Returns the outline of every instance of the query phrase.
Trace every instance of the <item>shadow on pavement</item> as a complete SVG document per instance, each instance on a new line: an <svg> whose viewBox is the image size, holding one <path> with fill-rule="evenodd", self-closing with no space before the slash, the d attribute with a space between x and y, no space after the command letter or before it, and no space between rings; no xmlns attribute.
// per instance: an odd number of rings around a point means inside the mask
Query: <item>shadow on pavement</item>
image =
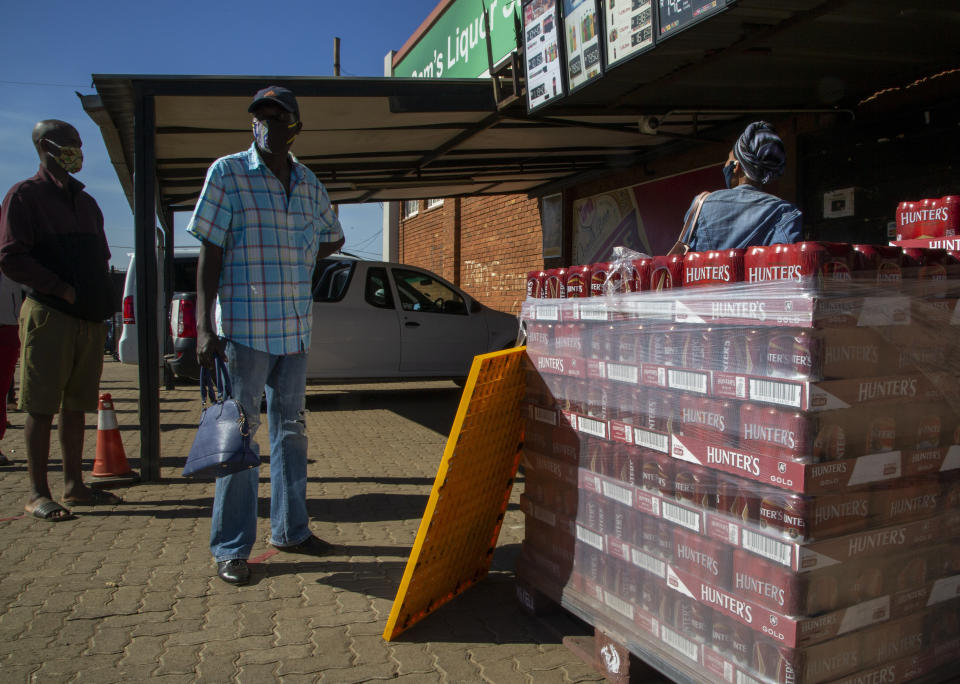
<svg viewBox="0 0 960 684"><path fill-rule="evenodd" d="M497 549L489 575L401 634L395 641L418 643L430 642L499 643L560 643L562 635L548 629L521 609L515 595L515 581L512 573L520 548L520 544L510 544ZM338 556L351 556L351 561L332 559L277 560L277 555L263 563L252 566L252 585L267 578L287 574L326 573L315 582L371 597L393 601L406 567L409 549L398 547L361 546L337 546L333 552ZM355 560L361 556L402 556L397 560Z"/></svg>
<svg viewBox="0 0 960 684"><path fill-rule="evenodd" d="M365 493L342 498L313 498L308 495L307 510L311 519L329 522L365 522L412 519L421 517L426 506L429 496L424 494L378 493Z"/></svg>
<svg viewBox="0 0 960 684"><path fill-rule="evenodd" d="M306 408L313 412L348 411L373 411L380 410L389 411L440 434L444 435L448 434L457 410L462 392L458 387L428 388L368 388L358 386L348 391L328 391L324 393L317 393L315 388L308 388Z"/></svg>

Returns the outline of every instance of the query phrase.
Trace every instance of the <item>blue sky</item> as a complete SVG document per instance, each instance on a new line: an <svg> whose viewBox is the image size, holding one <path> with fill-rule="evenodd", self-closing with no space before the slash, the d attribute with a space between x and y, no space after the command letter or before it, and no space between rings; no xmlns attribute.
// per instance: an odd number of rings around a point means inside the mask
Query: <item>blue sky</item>
<svg viewBox="0 0 960 684"><path fill-rule="evenodd" d="M341 37L341 75L383 76L383 58L390 49L398 50L440 0L381 0L334 2L327 0L268 2L207 0L154 2L99 0L50 0L40 3L4 3L0 42L0 190L4 195L13 184L36 173L38 160L31 142L32 126L39 119L58 118L76 125L84 142L84 169L77 175L101 206L115 266L126 269L127 253L134 248L133 218L97 128L83 110L75 93L94 94L90 74L161 74L330 76L333 72L333 37ZM343 205L340 216L346 233L346 250L373 257L380 256L380 205ZM176 220L179 232L189 215L181 212ZM175 243L185 245L190 238L180 234Z"/></svg>

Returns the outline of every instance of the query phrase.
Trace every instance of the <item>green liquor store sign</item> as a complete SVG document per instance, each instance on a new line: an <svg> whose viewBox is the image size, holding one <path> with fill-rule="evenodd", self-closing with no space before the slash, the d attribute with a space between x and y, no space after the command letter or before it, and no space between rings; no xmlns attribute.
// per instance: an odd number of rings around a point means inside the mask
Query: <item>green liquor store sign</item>
<svg viewBox="0 0 960 684"><path fill-rule="evenodd" d="M393 75L397 77L441 78L475 78L484 75L488 69L486 45L486 31L483 20L483 3L479 0L454 0L430 29L395 67ZM489 22L492 53L494 65L517 46L516 28L519 21L521 0L486 0Z"/></svg>

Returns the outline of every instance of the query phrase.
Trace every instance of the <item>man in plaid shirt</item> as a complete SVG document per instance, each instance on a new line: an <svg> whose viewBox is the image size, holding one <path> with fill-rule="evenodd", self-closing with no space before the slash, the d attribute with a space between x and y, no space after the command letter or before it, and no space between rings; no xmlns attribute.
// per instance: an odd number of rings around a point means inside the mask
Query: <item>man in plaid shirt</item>
<svg viewBox="0 0 960 684"><path fill-rule="evenodd" d="M331 546L310 532L306 507L307 440L303 418L306 364L311 338L312 276L316 261L339 250L344 243L343 233L324 187L312 172L288 152L301 127L298 103L290 90L272 85L258 92L249 108L255 140L248 150L218 159L211 167L187 231L202 242L198 266L198 361L211 369L217 356L225 359L232 381L234 397L245 411L253 434L259 425L260 398L265 389L269 422L271 486L271 544L280 550L322 556ZM222 580L241 585L249 581L248 559L256 537L259 467L217 478L212 516L211 547ZM212 319L218 293L221 311L219 332L214 330Z"/></svg>

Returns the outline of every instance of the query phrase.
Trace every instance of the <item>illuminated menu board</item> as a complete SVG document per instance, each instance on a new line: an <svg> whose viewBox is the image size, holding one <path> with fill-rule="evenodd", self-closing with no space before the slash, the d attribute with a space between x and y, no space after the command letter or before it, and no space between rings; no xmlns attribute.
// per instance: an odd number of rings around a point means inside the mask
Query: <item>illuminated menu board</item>
<svg viewBox="0 0 960 684"><path fill-rule="evenodd" d="M528 110L533 110L565 94L559 38L559 28L560 24L557 0L527 0L523 5L523 24L525 47L525 67Z"/></svg>
<svg viewBox="0 0 960 684"><path fill-rule="evenodd" d="M603 74L601 37L599 32L600 20L596 0L563 0L564 16L564 27L568 83L571 92Z"/></svg>
<svg viewBox="0 0 960 684"><path fill-rule="evenodd" d="M607 64L608 68L654 46L655 38L655 12L654 0L607 0L605 14L606 21L605 25L607 45Z"/></svg>
<svg viewBox="0 0 960 684"><path fill-rule="evenodd" d="M672 36L693 24L711 15L726 9L735 0L658 0L659 4L658 16L659 24L659 38L665 38Z"/></svg>

